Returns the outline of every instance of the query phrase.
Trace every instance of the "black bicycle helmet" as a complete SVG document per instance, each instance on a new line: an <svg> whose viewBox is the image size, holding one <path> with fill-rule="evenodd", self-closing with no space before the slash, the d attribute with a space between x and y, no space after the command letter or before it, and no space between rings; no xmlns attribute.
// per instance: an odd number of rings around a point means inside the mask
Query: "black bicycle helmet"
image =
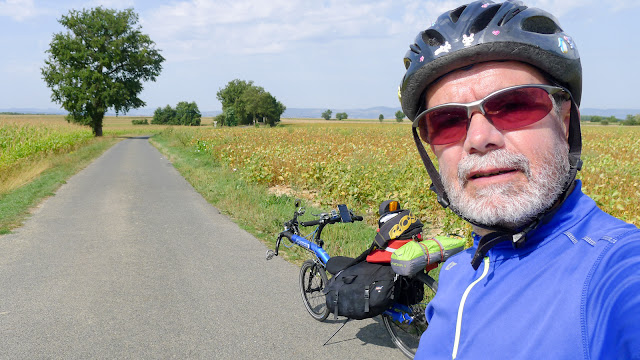
<svg viewBox="0 0 640 360"><path fill-rule="evenodd" d="M580 104L582 85L582 74L579 54L571 37L563 32L556 18L552 15L540 9L527 7L520 1L508 1L496 4L491 1L476 1L441 15L431 27L419 33L403 60L406 70L400 89L402 109L409 119L414 120L423 101L423 95L428 85L447 73L476 63L500 60L513 60L527 63L541 70L570 92L576 104Z"/></svg>
<svg viewBox="0 0 640 360"><path fill-rule="evenodd" d="M571 37L563 31L555 17L540 9L527 7L520 1L508 0L500 4L489 1L476 1L441 15L430 28L420 32L404 57L405 73L398 93L403 111L413 123L413 136L425 166L433 183L432 189L437 195L439 203L446 208L450 204L439 174L428 155L416 131L417 124L416 117L425 107L424 95L429 85L448 73L477 63L493 61L519 61L536 67L552 82L568 90L572 97L571 117L569 131L569 152L570 174L560 201L567 197L580 166L581 138L578 108L582 91L582 71L578 51ZM476 269L487 250L497 242L511 240L516 248L522 246L526 240L527 233L537 227L543 217L550 215L548 210L522 229L514 230L477 224L467 219L470 223L494 230L486 240L481 242L472 263Z"/></svg>

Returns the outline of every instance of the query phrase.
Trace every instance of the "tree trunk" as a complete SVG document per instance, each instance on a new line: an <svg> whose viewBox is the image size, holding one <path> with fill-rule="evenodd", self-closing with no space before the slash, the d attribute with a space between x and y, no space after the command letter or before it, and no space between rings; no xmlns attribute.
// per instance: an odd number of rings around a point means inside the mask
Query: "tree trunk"
<svg viewBox="0 0 640 360"><path fill-rule="evenodd" d="M100 112L92 114L92 124L93 132L96 137L100 137L103 136L103 128L102 130L103 124L104 112Z"/></svg>

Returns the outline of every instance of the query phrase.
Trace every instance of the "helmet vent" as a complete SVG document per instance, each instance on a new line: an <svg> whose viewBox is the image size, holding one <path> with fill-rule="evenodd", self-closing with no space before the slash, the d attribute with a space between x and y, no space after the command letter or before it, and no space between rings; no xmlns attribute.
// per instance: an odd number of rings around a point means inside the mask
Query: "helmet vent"
<svg viewBox="0 0 640 360"><path fill-rule="evenodd" d="M520 6L508 12L504 16L498 24L498 26L501 26L507 23L514 17L521 12L527 9L527 6Z"/></svg>
<svg viewBox="0 0 640 360"><path fill-rule="evenodd" d="M551 19L547 17L543 16L535 16L527 18L523 21L522 25L522 29L525 31L542 34L552 34L562 32L562 29Z"/></svg>
<svg viewBox="0 0 640 360"><path fill-rule="evenodd" d="M469 29L469 33L476 33L485 29L491 21L500 8L501 4L495 4L488 8L481 14L479 15Z"/></svg>
<svg viewBox="0 0 640 360"><path fill-rule="evenodd" d="M421 50L421 49L418 45L414 43L415 44L410 45L410 50L416 54L420 54Z"/></svg>
<svg viewBox="0 0 640 360"><path fill-rule="evenodd" d="M466 9L467 5L464 5L450 12L449 16L452 22L455 23L457 22L460 16L465 9Z"/></svg>
<svg viewBox="0 0 640 360"><path fill-rule="evenodd" d="M422 38L424 42L430 46L440 46L444 44L445 40L443 36L437 31L432 29L428 29L422 33Z"/></svg>

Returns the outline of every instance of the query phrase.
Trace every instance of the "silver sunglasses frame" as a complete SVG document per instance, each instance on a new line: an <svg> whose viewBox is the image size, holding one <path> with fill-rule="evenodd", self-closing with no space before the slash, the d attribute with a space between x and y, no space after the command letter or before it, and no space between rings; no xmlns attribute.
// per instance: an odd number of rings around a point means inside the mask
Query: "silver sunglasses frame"
<svg viewBox="0 0 640 360"><path fill-rule="evenodd" d="M569 91L563 87L543 84L523 84L504 88L491 93L479 100L467 103L446 103L429 108L419 113L413 122L412 126L415 128L419 128L419 124L421 120L426 114L439 109L453 106L466 108L468 121L470 120L473 113L478 112L485 116L486 116L483 105L486 101L495 96L512 90L523 88L540 88L546 91L549 95L552 102L555 102L552 96L557 93L563 92L567 95L566 100L571 100L571 95Z"/></svg>

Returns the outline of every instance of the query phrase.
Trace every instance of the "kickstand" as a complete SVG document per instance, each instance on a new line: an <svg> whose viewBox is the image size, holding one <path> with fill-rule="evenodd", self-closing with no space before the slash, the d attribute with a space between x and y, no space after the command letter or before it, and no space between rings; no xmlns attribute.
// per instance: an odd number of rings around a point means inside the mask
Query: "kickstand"
<svg viewBox="0 0 640 360"><path fill-rule="evenodd" d="M346 324L348 322L352 319L348 318L342 323L342 324L338 330L322 345L325 346Z"/></svg>

